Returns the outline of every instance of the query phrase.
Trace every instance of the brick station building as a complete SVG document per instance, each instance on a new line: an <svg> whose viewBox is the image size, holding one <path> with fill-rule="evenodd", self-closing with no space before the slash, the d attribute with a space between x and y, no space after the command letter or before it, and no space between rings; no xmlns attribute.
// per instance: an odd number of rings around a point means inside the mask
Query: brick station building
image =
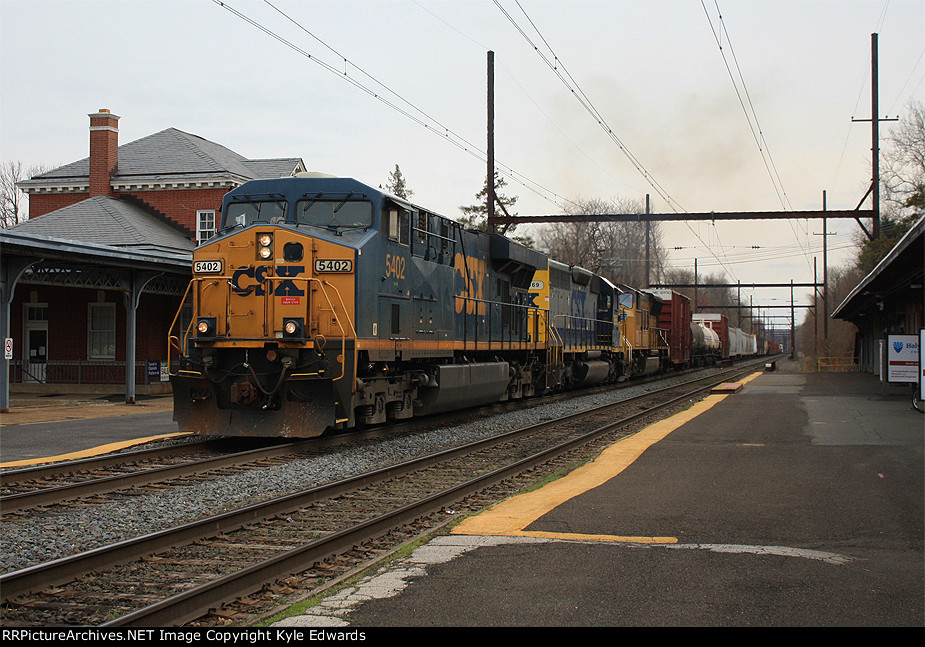
<svg viewBox="0 0 925 647"><path fill-rule="evenodd" d="M136 387L141 392L169 389L158 368L166 365L168 333L189 280L192 248L213 236L221 219L221 202L225 193L249 180L293 175L306 170L301 158L250 159L201 137L171 128L119 146L118 116L105 109L89 115L89 157L40 174L17 185L29 195L29 220L0 232L0 337L12 340L12 359L0 358L0 411L9 407L9 390L85 391L95 387L111 393L113 385L126 384L126 401L134 401Z"/></svg>

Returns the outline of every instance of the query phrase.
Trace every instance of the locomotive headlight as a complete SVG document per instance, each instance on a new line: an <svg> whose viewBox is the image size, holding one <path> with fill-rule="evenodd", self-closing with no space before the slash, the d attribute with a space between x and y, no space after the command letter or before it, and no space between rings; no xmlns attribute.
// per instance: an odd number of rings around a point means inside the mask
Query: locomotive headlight
<svg viewBox="0 0 925 647"><path fill-rule="evenodd" d="M258 244L258 255L260 259L265 260L272 258L273 253L272 246L273 238L271 234L264 233L259 235L257 240Z"/></svg>
<svg viewBox="0 0 925 647"><path fill-rule="evenodd" d="M290 321L285 324L285 332L290 335L294 334L298 329L298 327L294 321Z"/></svg>

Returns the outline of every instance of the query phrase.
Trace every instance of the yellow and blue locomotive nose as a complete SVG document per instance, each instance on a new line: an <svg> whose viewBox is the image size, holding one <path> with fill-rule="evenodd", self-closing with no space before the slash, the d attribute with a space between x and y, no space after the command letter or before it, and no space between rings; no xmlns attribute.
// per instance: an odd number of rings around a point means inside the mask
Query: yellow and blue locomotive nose
<svg viewBox="0 0 925 647"><path fill-rule="evenodd" d="M338 389L353 383L356 337L353 327L355 249L308 236L294 228L270 225L255 225L205 245L195 251L191 289L195 317L185 338L184 364L174 377L175 415L181 430L204 434L232 435L305 436L318 435L349 415L337 403L350 399L338 396Z"/></svg>

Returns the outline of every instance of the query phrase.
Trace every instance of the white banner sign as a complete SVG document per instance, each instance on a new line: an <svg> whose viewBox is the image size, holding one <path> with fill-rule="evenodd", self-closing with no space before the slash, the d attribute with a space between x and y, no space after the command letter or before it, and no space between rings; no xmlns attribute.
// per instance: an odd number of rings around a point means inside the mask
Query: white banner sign
<svg viewBox="0 0 925 647"><path fill-rule="evenodd" d="M887 354L888 382L918 382L919 360L919 335L888 335Z"/></svg>

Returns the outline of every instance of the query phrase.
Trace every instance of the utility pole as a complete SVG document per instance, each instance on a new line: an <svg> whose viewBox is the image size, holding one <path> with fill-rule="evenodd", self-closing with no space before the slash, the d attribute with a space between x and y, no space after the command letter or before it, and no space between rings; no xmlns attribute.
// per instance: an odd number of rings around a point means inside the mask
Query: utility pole
<svg viewBox="0 0 925 647"><path fill-rule="evenodd" d="M872 68L871 103L872 133L872 167L873 171L872 184L873 218L872 233L875 240L880 237L880 192L879 153L879 98L878 69L878 34L874 33L871 36L871 64Z"/></svg>
<svg viewBox="0 0 925 647"><path fill-rule="evenodd" d="M793 360L795 356L795 319L794 304L793 281L791 278L790 294L791 296L790 300L791 302L791 321L790 344L790 359Z"/></svg>
<svg viewBox="0 0 925 647"><path fill-rule="evenodd" d="M650 286L650 221L646 219L645 228L645 288L649 288ZM647 216L650 212L650 195L646 194L645 208Z"/></svg>
<svg viewBox="0 0 925 647"><path fill-rule="evenodd" d="M823 240L823 271L822 290L823 312L823 356L828 357L829 348L828 345L828 286L827 269L828 265L827 260L827 239L828 235L836 235L838 232L827 233L827 219L823 217L823 230L822 234ZM823 213L827 208L827 199L826 192L824 189L823 194Z"/></svg>
<svg viewBox="0 0 925 647"><path fill-rule="evenodd" d="M487 189L486 199L487 203L487 217L488 231L495 232L495 198L494 175L494 51L487 51L487 58L487 181L486 185Z"/></svg>
<svg viewBox="0 0 925 647"><path fill-rule="evenodd" d="M880 238L880 180L879 157L879 121L898 121L898 118L879 118L878 49L878 34L874 32L871 36L871 119L851 119L856 122L871 122L872 177L871 182L872 208L872 231L870 236L873 241Z"/></svg>

